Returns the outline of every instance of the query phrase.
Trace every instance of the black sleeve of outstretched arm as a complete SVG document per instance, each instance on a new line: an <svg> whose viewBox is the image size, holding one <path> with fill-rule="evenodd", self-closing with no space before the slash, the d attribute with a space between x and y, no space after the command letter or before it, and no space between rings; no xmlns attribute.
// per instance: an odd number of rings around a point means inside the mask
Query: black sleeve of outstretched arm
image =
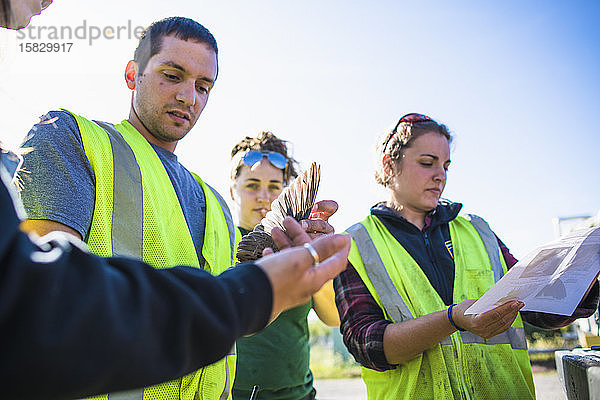
<svg viewBox="0 0 600 400"><path fill-rule="evenodd" d="M73 398L98 393L143 387L178 377L220 359L228 353L237 338L263 328L270 318L272 303L272 290L267 276L257 265L251 264L239 266L215 277L201 270L185 267L158 270L140 262L122 258L105 259L92 255L60 236L51 243L34 243L19 230L19 223L7 187L0 183L0 342L3 346L0 361L0 385L3 398Z"/></svg>

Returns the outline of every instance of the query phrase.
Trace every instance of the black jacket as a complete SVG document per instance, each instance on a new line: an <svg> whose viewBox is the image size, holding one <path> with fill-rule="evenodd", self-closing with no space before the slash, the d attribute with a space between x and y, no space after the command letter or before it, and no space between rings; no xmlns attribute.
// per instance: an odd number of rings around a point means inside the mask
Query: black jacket
<svg viewBox="0 0 600 400"><path fill-rule="evenodd" d="M63 238L51 245L38 246L19 230L19 222L7 187L0 183L0 342L3 346L0 361L0 398L68 398L146 386L182 376L225 356L238 337L255 332L265 326L271 313L272 291L268 278L258 266L250 264L227 271L216 278L199 269L184 267L159 270L137 261L121 258L103 259L85 252ZM7 171L1 171L5 181Z"/></svg>
<svg viewBox="0 0 600 400"><path fill-rule="evenodd" d="M388 230L417 263L421 268L446 305L452 304L452 299L455 267L452 252L451 241L448 223L456 218L462 207L460 203L441 202L435 210L428 216L428 223L422 231L402 217L398 216L393 210L381 203L371 208L371 214L377 216Z"/></svg>

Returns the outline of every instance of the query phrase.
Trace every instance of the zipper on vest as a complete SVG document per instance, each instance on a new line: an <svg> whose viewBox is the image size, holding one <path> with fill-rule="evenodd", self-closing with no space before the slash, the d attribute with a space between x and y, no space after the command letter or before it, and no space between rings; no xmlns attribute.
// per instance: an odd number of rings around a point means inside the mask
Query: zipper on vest
<svg viewBox="0 0 600 400"><path fill-rule="evenodd" d="M436 284L443 293L445 289L440 286L443 282L439 273L439 267L437 263L431 245L431 243L428 232L422 232L423 237L427 255L428 255L430 261L433 266L433 271L431 271L435 273ZM450 301L452 298L452 293L450 293ZM445 303L446 299L442 298Z"/></svg>
<svg viewBox="0 0 600 400"><path fill-rule="evenodd" d="M431 262L433 265L436 271L438 270L438 266L435 259L433 251L431 247L431 243L429 239L429 236L427 232L423 232L423 236L426 249Z"/></svg>

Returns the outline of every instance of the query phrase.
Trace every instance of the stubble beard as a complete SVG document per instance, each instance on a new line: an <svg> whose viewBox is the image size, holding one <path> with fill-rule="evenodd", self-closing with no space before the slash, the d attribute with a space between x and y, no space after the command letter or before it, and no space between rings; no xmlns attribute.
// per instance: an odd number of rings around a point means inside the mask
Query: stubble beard
<svg viewBox="0 0 600 400"><path fill-rule="evenodd" d="M136 107L136 112L140 121L152 136L161 141L169 143L177 142L185 137L191 128L184 132L170 132L165 128L170 121L166 121L166 123L161 123L161 118L168 118L167 113L161 110L157 110L152 107L148 110L142 103Z"/></svg>

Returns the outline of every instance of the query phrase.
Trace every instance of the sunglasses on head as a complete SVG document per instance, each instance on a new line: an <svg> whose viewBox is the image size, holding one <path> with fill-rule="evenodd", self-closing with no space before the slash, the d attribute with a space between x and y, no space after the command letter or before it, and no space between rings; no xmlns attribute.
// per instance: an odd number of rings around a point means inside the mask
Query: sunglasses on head
<svg viewBox="0 0 600 400"><path fill-rule="evenodd" d="M436 122L428 116L422 114L416 113L410 113L401 117L397 123L394 128L388 136L384 144L383 153L385 153L386 148L389 142L394 135L397 131L398 126L402 123L413 124L427 122Z"/></svg>
<svg viewBox="0 0 600 400"><path fill-rule="evenodd" d="M250 167L259 162L265 157L266 157L271 164L277 168L281 169L285 169L287 163L287 159L283 154L272 151L265 151L263 152L255 150L250 150L243 156L242 160L244 164Z"/></svg>

